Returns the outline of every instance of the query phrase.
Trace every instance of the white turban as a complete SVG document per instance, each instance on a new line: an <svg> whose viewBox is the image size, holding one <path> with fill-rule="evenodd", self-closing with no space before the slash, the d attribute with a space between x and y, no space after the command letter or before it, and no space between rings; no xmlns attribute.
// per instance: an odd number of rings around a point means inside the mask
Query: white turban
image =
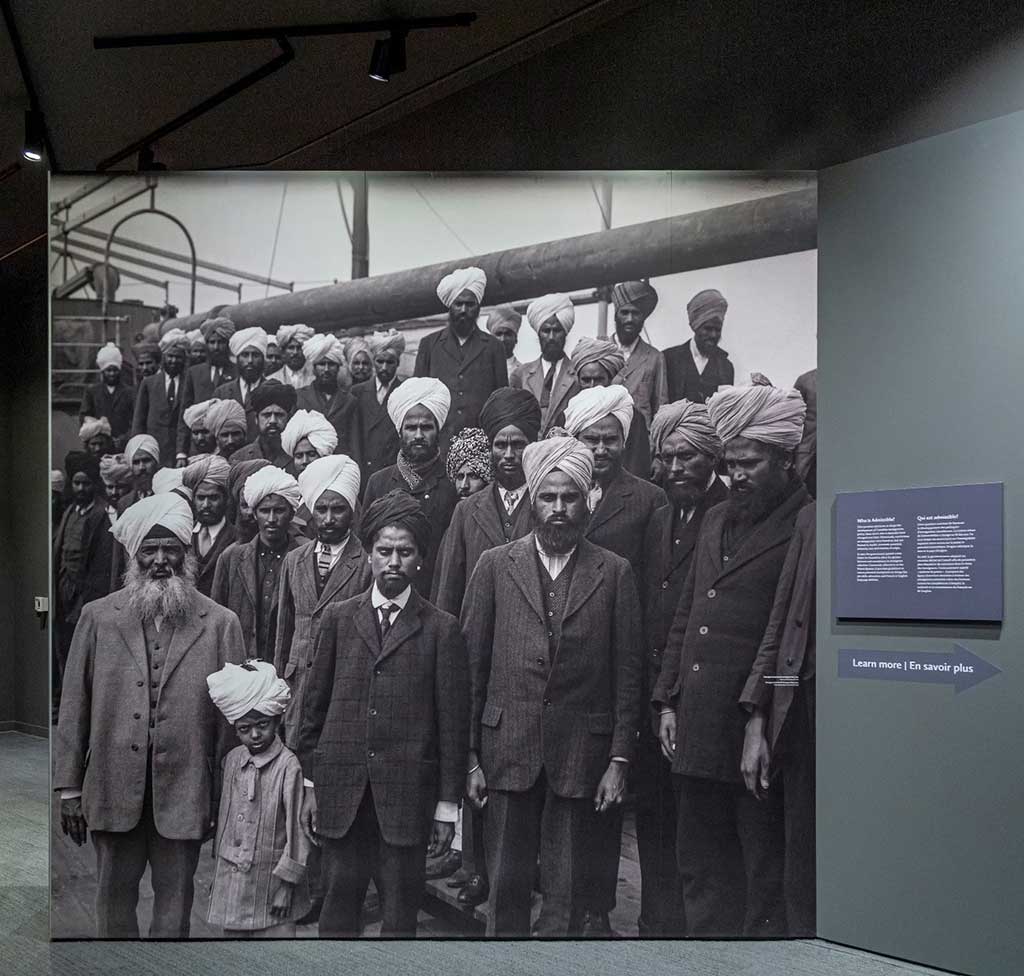
<svg viewBox="0 0 1024 976"><path fill-rule="evenodd" d="M161 468L153 475L151 487L154 494L160 494L177 491L185 492L190 498L192 493L190 489L184 487L183 482L184 468Z"/></svg>
<svg viewBox="0 0 1024 976"><path fill-rule="evenodd" d="M180 346L187 351L189 345L189 341L185 332L179 328L172 328L160 337L159 342L159 347L162 354Z"/></svg>
<svg viewBox="0 0 1024 976"><path fill-rule="evenodd" d="M51 470L51 491L62 492L66 485L66 479L64 473L57 469Z"/></svg>
<svg viewBox="0 0 1024 976"><path fill-rule="evenodd" d="M247 420L244 408L235 399L212 399L208 404L204 419L207 430L216 437L223 429L240 429L247 432Z"/></svg>
<svg viewBox="0 0 1024 976"><path fill-rule="evenodd" d="M446 307L451 307L457 297L465 290L471 291L479 303L482 299L485 291L487 279L486 274L482 269L475 267L467 267L458 269L443 277L439 283L436 290L438 297Z"/></svg>
<svg viewBox="0 0 1024 976"><path fill-rule="evenodd" d="M278 676L272 663L249 659L244 665L237 665L229 662L219 671L207 677L208 692L212 701L230 723L234 723L252 711L268 716L277 716L282 714L290 702L291 694L288 684Z"/></svg>
<svg viewBox="0 0 1024 976"><path fill-rule="evenodd" d="M79 433L80 440L84 443L96 436L104 434L110 437L111 433L111 426L107 418L96 418L86 416L83 420Z"/></svg>
<svg viewBox="0 0 1024 976"><path fill-rule="evenodd" d="M152 435L146 434L138 434L128 440L124 452L127 463L132 464L136 454L141 451L148 454L155 460L159 462L160 456L160 451L158 442Z"/></svg>
<svg viewBox="0 0 1024 976"><path fill-rule="evenodd" d="M580 391L568 401L565 411L565 428L573 437L577 436L584 430L608 416L613 416L618 419L622 427L624 441L628 438L633 416L634 403L632 397L626 388L616 383L605 387L593 387Z"/></svg>
<svg viewBox="0 0 1024 976"><path fill-rule="evenodd" d="M332 424L319 412L299 409L289 420L281 435L282 450L291 458L297 445L303 438L307 438L320 457L332 454L338 444L338 434Z"/></svg>
<svg viewBox="0 0 1024 976"><path fill-rule="evenodd" d="M275 339L277 345L283 351L285 346L290 342L297 339L302 345L315 334L315 330L310 326L303 324L293 324L291 325L283 325L278 328Z"/></svg>
<svg viewBox="0 0 1024 976"><path fill-rule="evenodd" d="M299 475L298 482L304 504L311 513L316 502L324 492L329 490L337 492L345 498L351 508L355 510L360 484L360 466L347 455L330 455L313 460Z"/></svg>
<svg viewBox="0 0 1024 976"><path fill-rule="evenodd" d="M370 348L373 355L388 349L393 349L400 358L403 353L407 344L404 335L397 330L392 328L386 332L374 332L369 339Z"/></svg>
<svg viewBox="0 0 1024 976"><path fill-rule="evenodd" d="M118 347L112 342L108 342L97 351L96 362L98 367L101 371L110 366L122 367L123 357Z"/></svg>
<svg viewBox="0 0 1024 976"><path fill-rule="evenodd" d="M245 481L242 492L246 505L254 510L263 499L272 494L278 494L289 503L294 511L300 507L302 499L298 484L295 478L280 468L270 464L251 474Z"/></svg>
<svg viewBox="0 0 1024 976"><path fill-rule="evenodd" d="M206 343L201 329L196 329L186 332L186 338L188 341L190 347L201 346L205 347Z"/></svg>
<svg viewBox="0 0 1024 976"><path fill-rule="evenodd" d="M552 317L556 318L567 334L571 331L575 318L575 311L571 299L565 294L554 293L543 296L530 303L526 310L526 317L531 327L538 333L543 323Z"/></svg>
<svg viewBox="0 0 1024 976"><path fill-rule="evenodd" d="M420 405L424 406L435 416L439 428L443 427L451 407L451 394L447 387L441 380L428 377L414 377L405 381L395 388L388 399L387 410L396 430L400 431L406 415L411 408Z"/></svg>
<svg viewBox="0 0 1024 976"><path fill-rule="evenodd" d="M251 327L234 332L229 341L230 361L235 362L240 354L247 348L252 348L265 356L270 336L260 327Z"/></svg>
<svg viewBox="0 0 1024 976"><path fill-rule="evenodd" d="M522 463L528 492L533 500L541 483L552 471L559 470L568 475L584 494L590 489L593 476L593 453L573 437L565 436L555 436L528 444L523 453Z"/></svg>
<svg viewBox="0 0 1024 976"><path fill-rule="evenodd" d="M806 404L798 390L764 386L737 387L726 386L711 396L706 403L709 415L723 443L740 436L789 450L796 449L802 438Z"/></svg>
<svg viewBox="0 0 1024 976"><path fill-rule="evenodd" d="M340 340L332 334L328 333L311 336L303 342L302 351L307 364L311 366L326 360L334 363L343 364L345 360L344 348Z"/></svg>
<svg viewBox="0 0 1024 976"><path fill-rule="evenodd" d="M183 420L186 427L190 430L195 430L196 428L207 429L206 424L206 418L208 410L222 402L217 398L212 398L194 404L186 408L183 413Z"/></svg>
<svg viewBox="0 0 1024 976"><path fill-rule="evenodd" d="M122 544L130 556L134 557L147 534L158 525L168 530L186 546L190 545L194 526L194 519L191 507L184 497L173 491L153 495L140 500L129 506L115 522L111 530L115 539Z"/></svg>

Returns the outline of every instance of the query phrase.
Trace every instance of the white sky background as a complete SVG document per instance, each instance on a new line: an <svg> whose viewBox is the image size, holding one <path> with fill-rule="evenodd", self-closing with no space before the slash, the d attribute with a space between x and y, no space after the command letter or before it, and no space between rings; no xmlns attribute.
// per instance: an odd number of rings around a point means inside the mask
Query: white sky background
<svg viewBox="0 0 1024 976"><path fill-rule="evenodd" d="M369 194L370 274L375 275L601 230L601 217L589 174L522 174L467 176L444 174L371 174ZM339 173L234 173L211 174L159 174L156 204L182 220L194 237L199 258L296 284L296 291L350 278L351 250L338 197ZM790 255L653 279L661 300L647 323L647 338L660 349L689 339L685 308L688 299L702 288L717 287L729 301L722 344L735 364L737 382L746 383L752 370L762 371L777 384L791 384L800 373L816 365L816 251ZM613 174L612 227L648 221L815 185L814 174L770 175L650 172ZM179 230L163 218L142 216L125 223L118 235L184 253L188 249ZM163 289L122 278L118 299L138 298L151 305L163 305ZM596 335L597 305L579 307L568 349L583 335ZM238 300L233 292L197 285L196 311ZM524 321L516 356L523 362L538 356L536 338ZM52 180L51 199L59 199L92 179L58 176ZM142 196L89 225L104 232L122 215L146 204ZM181 278L170 282L170 301L187 315L189 282ZM71 214L90 210L119 190L116 182L85 199ZM281 293L278 289L243 282L243 301ZM351 215L352 191L342 179L346 204ZM162 280L165 273L142 268L140 272ZM238 279L199 271L235 285Z"/></svg>

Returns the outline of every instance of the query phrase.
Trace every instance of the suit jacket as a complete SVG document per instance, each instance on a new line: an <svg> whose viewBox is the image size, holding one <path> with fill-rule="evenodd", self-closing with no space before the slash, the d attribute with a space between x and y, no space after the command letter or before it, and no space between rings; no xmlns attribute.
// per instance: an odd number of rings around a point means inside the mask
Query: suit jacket
<svg viewBox="0 0 1024 976"><path fill-rule="evenodd" d="M542 409L542 424L539 438L543 439L548 430L555 425L555 418L564 417L564 410L570 398L580 391L575 367L569 358L565 357L562 361L560 371L553 384L549 399L549 405L546 412ZM510 379L509 386L529 390L540 404L542 397L545 371L544 361L539 358L521 365L517 368Z"/></svg>
<svg viewBox="0 0 1024 976"><path fill-rule="evenodd" d="M734 368L728 357L728 353L720 348L715 349L711 355L703 373L698 373L690 349L693 339L683 344L666 349L663 353L666 370L669 403L684 398L697 403L703 403L722 385L732 385L734 381Z"/></svg>
<svg viewBox="0 0 1024 976"><path fill-rule="evenodd" d="M779 579L798 514L810 498L801 484L748 534L727 562L722 553L722 535L728 507L724 502L709 511L701 527L692 563L670 632L660 674L651 698L657 706L675 705L677 713L677 746L672 765L673 772L733 784L741 784L740 763L747 713L739 704L769 621Z"/></svg>
<svg viewBox="0 0 1024 976"><path fill-rule="evenodd" d="M434 602L439 608L455 615L460 614L467 583L482 553L489 549L506 544L506 531L510 541L523 537L532 530L532 518L530 502L525 486L516 511L509 517L495 482L458 503L442 543L434 579Z"/></svg>
<svg viewBox="0 0 1024 976"><path fill-rule="evenodd" d="M257 613L257 570L259 539L258 533L252 540L246 543L235 542L224 549L217 561L211 593L211 598L221 605L233 611L239 619L247 657L257 657L257 631L259 620ZM264 614L269 614L271 621L271 647L275 640L279 597L279 589L272 594L269 607L262 608ZM290 535L285 551L290 551L302 544Z"/></svg>
<svg viewBox="0 0 1024 976"><path fill-rule="evenodd" d="M150 666L140 617L129 609L123 591L86 604L74 636L64 677L60 711L54 746L53 789L81 789L84 815L91 830L126 832L137 826L142 815L149 753L147 735L154 757L152 765L153 814L158 832L168 839L199 839L206 829L211 801L219 796L220 760L235 743L233 731L210 700L205 679L229 661L240 664L244 658L243 640L236 615L194 592L193 605L173 633L158 689L150 689ZM151 694L158 704L151 713Z"/></svg>
<svg viewBox="0 0 1024 976"><path fill-rule="evenodd" d="M247 421L247 442L254 440L258 433L256 414L248 400L248 396L242 397L240 381L237 377L229 381L221 384L213 392L213 397L220 399L233 399L245 408Z"/></svg>
<svg viewBox="0 0 1024 976"><path fill-rule="evenodd" d="M767 736L775 767L776 750L788 713L796 698L809 698L813 716L813 684L815 673L816 506L812 503L803 507L797 517L794 531L780 576L768 624L740 699L741 704L766 709L768 714ZM766 675L799 675L800 682L797 688L781 685L770 687L763 681Z"/></svg>
<svg viewBox="0 0 1024 976"><path fill-rule="evenodd" d="M359 462L363 452L362 432L358 415L358 402L349 392L339 389L328 407L325 399L315 386L307 386L297 391L297 408L322 413L335 429L338 435L338 445L334 453L344 454Z"/></svg>
<svg viewBox="0 0 1024 976"><path fill-rule="evenodd" d="M194 549L198 564L196 579L196 589L205 596L210 597L212 589L216 566L218 560L221 553L237 540L237 530L231 522L225 522L209 551L205 556L199 556L198 547ZM195 546L197 537L193 535L193 545Z"/></svg>
<svg viewBox="0 0 1024 976"><path fill-rule="evenodd" d="M654 512L648 524L644 548L646 554L645 575L641 585L641 596L644 606L645 648L647 665L645 672L644 703L648 703L661 669L662 658L673 619L681 597L700 527L708 510L728 498L728 488L717 476L701 501L697 505L690 521L681 526L673 537L674 506L669 504Z"/></svg>
<svg viewBox="0 0 1024 976"><path fill-rule="evenodd" d="M566 798L591 798L612 756L632 759L640 716L641 633L639 603L632 573L626 560L583 539L577 549L573 576L569 587L557 654L548 660L548 633L534 533L482 554L470 580L463 605L462 625L470 660L471 706L470 748L477 751L490 789L524 792L534 784L543 769L555 793Z"/></svg>
<svg viewBox="0 0 1024 976"><path fill-rule="evenodd" d="M357 404L357 413L361 444L361 455L360 462L362 477L360 491L362 495L370 477L378 471L395 463L401 444L400 438L387 412L386 405L391 392L402 382L396 377L391 386L383 404L378 403L376 396L376 380L372 379L352 386L350 391Z"/></svg>
<svg viewBox="0 0 1024 976"><path fill-rule="evenodd" d="M294 470L291 458L280 449L274 457L266 457L258 437L254 440L242 446L232 453L229 459L229 464L233 466L244 461L264 459L294 475Z"/></svg>
<svg viewBox="0 0 1024 976"><path fill-rule="evenodd" d="M135 400L137 391L122 377L115 386L113 395L109 394L105 383L101 381L85 388L79 412L79 424L88 416L99 418L107 418L111 426L111 433L116 447L119 451L123 449L131 435Z"/></svg>
<svg viewBox="0 0 1024 976"><path fill-rule="evenodd" d="M111 568L113 537L110 532L110 524L104 504L98 497L85 517L82 538L82 545L85 556L76 581L79 596L77 602L78 609L89 602L107 595L111 589ZM55 583L58 578L61 554L67 524L74 507L73 503L63 513L53 546L53 567ZM75 608L59 606L54 609L62 615L73 612ZM55 597L60 601L60 588L55 585Z"/></svg>
<svg viewBox="0 0 1024 976"><path fill-rule="evenodd" d="M303 711L298 751L305 776L314 782L318 809L318 833L337 839L349 832L369 783L382 836L389 845L425 845L437 801L459 802L465 788L469 702L465 645L456 618L440 611L413 592L381 643L370 587L364 594L329 606L324 613Z"/></svg>
<svg viewBox="0 0 1024 976"><path fill-rule="evenodd" d="M648 426L659 408L669 402L665 362L662 353L641 338L638 338L636 345L627 362L611 382L623 385L633 396L634 404L643 416Z"/></svg>
<svg viewBox="0 0 1024 976"><path fill-rule="evenodd" d="M168 404L166 386L167 376L162 369L151 376L144 378L139 386L132 423L132 435L147 433L156 438L160 448L160 464L165 467L173 467L175 463L178 426L181 414L181 396L184 380L182 376L175 377L176 393L173 409Z"/></svg>
<svg viewBox="0 0 1024 976"><path fill-rule="evenodd" d="M484 403L494 390L508 385L504 347L500 340L476 327L464 345L460 345L450 326L427 335L420 341L413 374L418 377L432 377L442 380L451 392L451 407L442 433L441 442L443 451L453 435L465 428L479 426L479 414Z"/></svg>
<svg viewBox="0 0 1024 976"><path fill-rule="evenodd" d="M188 367L185 372L181 398L181 412L177 433L177 453L187 457L193 453L191 446L191 434L183 419L185 409L213 397L215 389L236 377L236 368L231 364L220 367L221 381L215 385L211 377L211 363L201 363Z"/></svg>
<svg viewBox="0 0 1024 976"><path fill-rule="evenodd" d="M629 433L624 445L622 457L622 465L624 469L638 478L647 481L651 480L652 464L649 429L642 413L634 405L632 420ZM564 426L565 413L563 409L549 426Z"/></svg>
<svg viewBox="0 0 1024 976"><path fill-rule="evenodd" d="M395 464L381 470L372 476L366 486L363 501L364 508L393 489L398 488L409 493L419 501L431 524L431 537L428 550L414 588L421 594L429 596L432 591L434 570L441 541L451 521L458 499L457 491L447 477L444 462L441 455L434 464L421 484L415 491L411 491Z"/></svg>

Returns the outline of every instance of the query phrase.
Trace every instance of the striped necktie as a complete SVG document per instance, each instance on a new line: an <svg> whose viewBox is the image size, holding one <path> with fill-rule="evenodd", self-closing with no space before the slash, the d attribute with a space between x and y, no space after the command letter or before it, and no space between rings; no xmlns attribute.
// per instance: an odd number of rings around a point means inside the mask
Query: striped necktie
<svg viewBox="0 0 1024 976"><path fill-rule="evenodd" d="M394 603L389 603L379 607L381 616L380 625L381 636L382 642L386 637L392 623L391 615L400 608Z"/></svg>
<svg viewBox="0 0 1024 976"><path fill-rule="evenodd" d="M329 574L331 569L331 547L323 542L317 556L317 562L318 570L321 580L325 580Z"/></svg>

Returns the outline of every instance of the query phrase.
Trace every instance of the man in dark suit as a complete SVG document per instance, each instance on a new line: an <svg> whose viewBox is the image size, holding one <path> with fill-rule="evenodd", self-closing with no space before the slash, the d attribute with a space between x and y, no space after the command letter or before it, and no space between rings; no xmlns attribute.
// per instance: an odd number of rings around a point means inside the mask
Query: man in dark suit
<svg viewBox="0 0 1024 976"><path fill-rule="evenodd" d="M134 410L132 429L132 435L147 433L157 439L160 451L160 464L165 467L174 467L176 462L176 444L181 411L182 377L188 350L188 343L184 332L179 329L172 329L160 339L161 367L154 375L145 378L140 384Z"/></svg>
<svg viewBox="0 0 1024 976"><path fill-rule="evenodd" d="M196 520L193 532L193 548L197 561L195 585L198 591L208 598L211 594L217 561L221 553L236 541L236 528L227 521L228 490L227 483L230 467L226 460L218 456L210 456L194 462L186 467L182 473L182 485L193 492L192 503Z"/></svg>
<svg viewBox="0 0 1024 976"><path fill-rule="evenodd" d="M486 275L481 269L469 267L457 270L443 278L437 288L438 297L448 310L449 323L445 328L424 337L419 344L414 371L415 377L431 377L441 380L450 390L452 406L440 440L443 452L452 435L466 427L479 426L479 413L488 396L496 389L508 385L504 348L500 340L478 328L477 321L486 284Z"/></svg>
<svg viewBox="0 0 1024 976"><path fill-rule="evenodd" d="M219 316L205 321L200 328L206 347L206 361L189 367L185 372L181 395L182 415L177 434L177 462L180 467L190 454L200 453L192 443L191 433L184 420L185 411L193 405L213 398L218 387L236 378L236 371L229 358L229 342L235 330L234 324L227 317Z"/></svg>
<svg viewBox="0 0 1024 976"><path fill-rule="evenodd" d="M338 441L335 450L359 461L362 451L361 429L358 420L358 404L355 398L339 386L339 373L344 362L344 352L341 342L332 334L320 334L307 339L302 348L306 363L315 375L312 383L298 390L297 397L297 409L319 412L331 423L337 434Z"/></svg>
<svg viewBox="0 0 1024 976"><path fill-rule="evenodd" d="M519 365L510 379L510 386L527 390L533 394L540 404L542 417L541 436L544 436L564 410L568 402L580 389L574 364L565 354L566 339L575 321L574 306L567 295L551 294L536 300L526 308L527 321L537 334L541 350L541 358Z"/></svg>
<svg viewBox="0 0 1024 976"><path fill-rule="evenodd" d="M282 447L281 435L296 408L297 394L293 386L269 379L259 384L248 396L249 411L256 416L257 435L251 442L232 452L230 459L231 464L263 458L282 468L290 468L292 458Z"/></svg>
<svg viewBox="0 0 1024 976"><path fill-rule="evenodd" d="M387 411L388 398L401 382L397 375L399 360L405 346L404 337L394 329L388 334L381 334L374 360L374 376L366 381L354 384L350 391L357 404L357 419L361 449L362 488L376 472L393 464L402 443Z"/></svg>
<svg viewBox="0 0 1024 976"><path fill-rule="evenodd" d="M652 424L651 448L659 462L661 482L671 504L657 510L649 520L644 547L647 558L641 592L644 607L645 657L643 696L645 715L660 669L667 638L691 562L697 535L707 510L727 498L728 489L714 472L723 448L704 406L683 401L661 407ZM679 937L685 936L685 918L676 860L675 840L677 815L670 765L661 752L656 725L642 721L636 761L632 768L631 788L636 797L636 835L641 874L640 935Z"/></svg>
<svg viewBox="0 0 1024 976"><path fill-rule="evenodd" d="M366 506L359 532L369 559L374 584L362 595L329 606L324 615L304 704L298 750L307 784L303 815L321 841L326 892L319 927L320 936L356 936L360 934L362 905L370 878L374 876L383 907L382 936L414 936L424 887L425 855L443 855L450 847L465 780L469 703L466 651L457 620L426 602L411 586L430 540L430 526L418 503L405 492L395 491Z"/></svg>
<svg viewBox="0 0 1024 976"><path fill-rule="evenodd" d="M635 409L630 394L620 385L584 389L570 400L565 415L566 430L592 451L594 458L594 480L588 495L588 506L591 512L585 538L628 560L637 581L645 579L647 554L644 541L653 512L668 504L662 489L629 473L622 466L624 446L629 436ZM584 937L606 937L611 935L609 916L616 902L622 824L619 810L598 823L604 832L594 839L595 854L587 864L594 877L587 885L585 902L577 907L579 930Z"/></svg>
<svg viewBox="0 0 1024 976"><path fill-rule="evenodd" d="M394 427L399 433L401 444L396 463L379 471L370 478L365 490L364 506L397 488L406 491L419 501L431 525L431 538L421 571L417 574L414 586L420 594L429 596L432 591L436 550L451 520L458 498L455 488L447 477L444 457L439 448L439 437L450 409L451 395L443 382L433 378L415 377L406 381L390 394L387 409Z"/></svg>
<svg viewBox="0 0 1024 976"><path fill-rule="evenodd" d="M211 596L216 602L235 612L241 624L247 656L271 661L275 652L279 601L279 586L285 555L300 545L289 530L294 513L301 503L299 488L294 478L278 467L270 465L252 474L245 480L242 493L247 506L254 512L258 530L256 536L247 543L235 542L222 553L217 562Z"/></svg>
<svg viewBox="0 0 1024 976"><path fill-rule="evenodd" d="M122 354L114 343L109 342L97 352L96 362L100 372L100 381L85 388L79 412L79 425L83 424L86 417L106 418L110 425L112 438L117 451L122 451L131 433L136 390L128 381L124 371Z"/></svg>
<svg viewBox="0 0 1024 976"><path fill-rule="evenodd" d="M488 934L502 936L530 935L531 887L539 848L543 902L535 934L551 936L569 935L573 905L580 902L587 877L586 860L593 856L593 823L619 808L625 788L626 769L633 756L639 719L640 631L638 597L627 561L583 539L593 462L590 450L568 436L529 444L522 458L536 529L524 538L483 553L470 580L461 616L470 658L471 690L470 758L465 792L478 809L487 803L486 828L491 887Z"/></svg>
<svg viewBox="0 0 1024 976"><path fill-rule="evenodd" d="M734 384L734 368L726 353L719 345L728 303L718 290L709 289L697 293L687 305L689 324L694 333L693 338L686 343L664 350L669 401L674 402L683 398L702 404L722 386Z"/></svg>
<svg viewBox="0 0 1024 976"><path fill-rule="evenodd" d="M218 399L230 399L242 405L246 412L247 422L247 441L251 442L257 435L256 417L250 401L251 393L263 383L265 378L265 355L269 340L267 333L259 327L252 327L234 332L229 341L229 354L237 374L235 378L216 387L212 395Z"/></svg>
<svg viewBox="0 0 1024 976"><path fill-rule="evenodd" d="M611 381L627 387L648 428L659 408L669 401L667 389L665 365L663 354L645 341L641 335L646 321L658 304L657 291L645 281L630 281L614 285L612 296L615 312L615 342L623 354L624 364Z"/></svg>
<svg viewBox="0 0 1024 976"><path fill-rule="evenodd" d="M768 624L783 564L798 513L811 500L793 468L793 451L800 442L805 406L798 392L764 385L723 391L709 400L708 412L725 447L724 457L730 479L730 497L706 515L698 537L692 563L670 633L652 700L660 714L660 740L679 783L677 851L689 935L700 937L738 936L771 937L787 933L783 888L784 844L782 795L779 787L759 788L757 797L746 790L741 770L748 713L739 704Z"/></svg>

